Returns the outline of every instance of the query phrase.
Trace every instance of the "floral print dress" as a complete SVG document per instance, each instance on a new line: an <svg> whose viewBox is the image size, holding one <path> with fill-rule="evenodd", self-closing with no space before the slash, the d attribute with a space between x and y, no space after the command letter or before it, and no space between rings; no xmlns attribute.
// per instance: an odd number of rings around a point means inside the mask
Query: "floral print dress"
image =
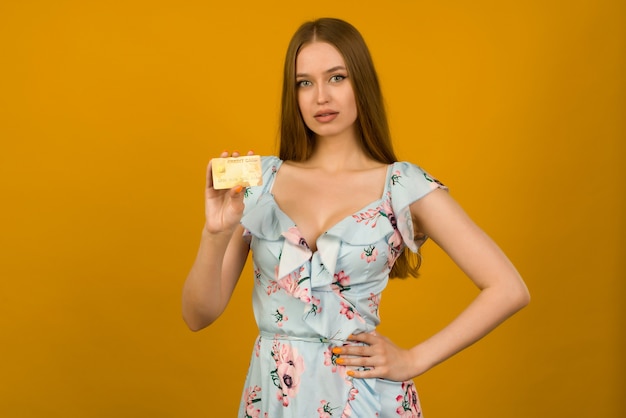
<svg viewBox="0 0 626 418"><path fill-rule="evenodd" d="M260 332L255 343L240 405L238 418L299 418L354 417L361 418L422 417L421 409L413 381L397 382L381 379L353 379L346 374L350 367L338 365L331 348L355 342L346 342L348 335L373 331L379 323L379 302L391 269L396 259L406 246L416 252L424 240L415 241L409 205L433 190L444 186L415 165L404 162L396 162L388 166L385 188L382 197L337 223L317 239L317 251L313 252L302 237L293 221L279 208L271 192L273 183L283 161L275 157L262 157L263 185L248 188L245 194L245 210L241 221L252 250L254 274L253 309Z"/></svg>

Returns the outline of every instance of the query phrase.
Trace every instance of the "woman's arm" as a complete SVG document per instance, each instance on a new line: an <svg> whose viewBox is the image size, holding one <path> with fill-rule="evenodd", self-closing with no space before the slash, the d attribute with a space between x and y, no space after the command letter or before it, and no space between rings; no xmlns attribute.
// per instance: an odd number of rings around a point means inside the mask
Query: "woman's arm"
<svg viewBox="0 0 626 418"><path fill-rule="evenodd" d="M417 229L426 234L441 247L480 290L479 294L462 313L447 326L427 340L411 349L416 375L424 372L480 339L510 316L528 304L530 299L528 290L516 269L492 239L487 236L467 215L447 192L437 190L410 206Z"/></svg>
<svg viewBox="0 0 626 418"><path fill-rule="evenodd" d="M191 330L196 331L203 329L215 321L224 311L231 297L246 260L249 249L248 243L242 237L243 228L239 225L233 233L213 234L204 229L196 258L184 284L182 301L183 319Z"/></svg>
<svg viewBox="0 0 626 418"><path fill-rule="evenodd" d="M183 287L182 307L183 319L192 331L197 331L209 325L219 317L226 307L241 273L249 251L249 245L242 236L243 228L239 223L244 210L243 195L243 188L239 186L228 190L217 190L213 188L211 162L207 169L205 196L205 212L206 220L197 256ZM221 156L226 157L229 155L225 152ZM237 153L232 154L236 157Z"/></svg>
<svg viewBox="0 0 626 418"><path fill-rule="evenodd" d="M462 313L443 329L425 341L408 350L401 349L385 338L372 333L355 335L351 339L368 343L363 347L344 347L338 350L343 354L362 356L354 359L345 358L342 364L375 367L368 371L353 372L356 378L379 377L395 380L405 380L421 374L477 341L514 313L529 303L529 293L522 279L512 264L499 248L467 215L446 191L436 190L411 205L411 211L417 231L425 233L443 249L480 290L479 294Z"/></svg>

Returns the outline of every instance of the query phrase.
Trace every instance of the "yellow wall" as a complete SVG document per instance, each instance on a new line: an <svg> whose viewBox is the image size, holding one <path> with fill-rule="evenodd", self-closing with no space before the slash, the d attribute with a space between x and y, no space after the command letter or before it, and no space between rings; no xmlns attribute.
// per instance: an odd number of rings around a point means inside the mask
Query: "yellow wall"
<svg viewBox="0 0 626 418"><path fill-rule="evenodd" d="M626 8L621 0L428 2L422 1L370 2L230 2L153 0L149 1L7 0L0 5L0 416L10 417L234 417L255 333L250 307L251 273L248 267L226 314L212 327L194 335L180 320L180 288L194 257L203 220L202 192L206 162L223 149L253 150L264 155L275 151L282 57L290 35L303 20L330 14L355 23L368 41L380 73L399 154L419 164L443 180L475 220L502 245L526 279L534 299L529 307L480 343L416 380L427 417L625 417L623 344L624 292L624 142L626 138ZM426 246L422 278L392 283L382 302L383 331L403 345L415 344L448 322L477 293L432 243Z"/></svg>

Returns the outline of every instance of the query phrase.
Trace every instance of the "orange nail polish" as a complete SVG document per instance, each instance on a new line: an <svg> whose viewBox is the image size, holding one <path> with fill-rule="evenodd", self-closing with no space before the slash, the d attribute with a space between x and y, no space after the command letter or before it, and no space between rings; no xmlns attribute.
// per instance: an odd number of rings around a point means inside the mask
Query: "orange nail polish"
<svg viewBox="0 0 626 418"><path fill-rule="evenodd" d="M237 185L239 186L236 186L235 191L236 193L240 193L242 191L243 187L241 185Z"/></svg>
<svg viewBox="0 0 626 418"><path fill-rule="evenodd" d="M335 361L335 363L340 365L344 364L345 360L342 358L337 358Z"/></svg>
<svg viewBox="0 0 626 418"><path fill-rule="evenodd" d="M336 354L340 354L342 351L343 350L339 347L334 347L332 350L333 353Z"/></svg>
<svg viewBox="0 0 626 418"><path fill-rule="evenodd" d="M346 372L347 375L353 377L355 373L353 372L355 371L350 370Z"/></svg>

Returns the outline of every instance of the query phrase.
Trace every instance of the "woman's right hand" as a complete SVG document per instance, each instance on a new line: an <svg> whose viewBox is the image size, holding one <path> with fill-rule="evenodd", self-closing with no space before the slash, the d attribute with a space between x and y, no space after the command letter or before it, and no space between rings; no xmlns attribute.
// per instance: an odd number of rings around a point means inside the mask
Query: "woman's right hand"
<svg viewBox="0 0 626 418"><path fill-rule="evenodd" d="M243 200L245 189L241 186L237 186L230 189L218 190L213 188L212 167L212 163L210 162L207 169L205 195L205 214L206 218L205 229L207 233L214 234L219 234L224 233L231 234L239 223L243 214L244 206ZM228 151L224 151L219 157L224 158L229 157ZM235 151L231 156L238 157L239 153ZM253 155L253 151L249 151L247 155Z"/></svg>

